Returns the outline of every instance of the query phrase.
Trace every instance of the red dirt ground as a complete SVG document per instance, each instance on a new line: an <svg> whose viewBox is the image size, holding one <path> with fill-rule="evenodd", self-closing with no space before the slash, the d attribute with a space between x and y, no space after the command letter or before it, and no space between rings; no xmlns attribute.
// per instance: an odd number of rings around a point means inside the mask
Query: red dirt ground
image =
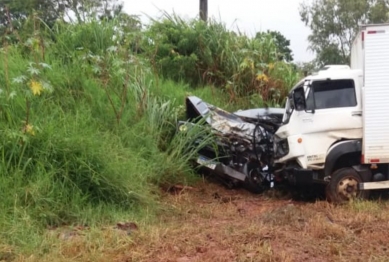
<svg viewBox="0 0 389 262"><path fill-rule="evenodd" d="M220 261L389 261L389 203L378 200L352 203L340 206L335 206L324 201L308 202L291 200L286 197L275 196L277 192L261 195L254 195L244 190L229 190L218 184L203 182L192 188L180 188L173 193L166 193L163 199L162 208L158 221L150 224L120 224L117 230L113 225L95 232L71 234L56 233L60 240L46 256L42 257L17 258L16 261L151 261L169 262Z"/></svg>

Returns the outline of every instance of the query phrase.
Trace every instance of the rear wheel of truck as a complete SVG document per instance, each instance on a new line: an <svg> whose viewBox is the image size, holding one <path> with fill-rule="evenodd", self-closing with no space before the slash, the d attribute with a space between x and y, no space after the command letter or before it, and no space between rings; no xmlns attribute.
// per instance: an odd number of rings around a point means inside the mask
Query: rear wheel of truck
<svg viewBox="0 0 389 262"><path fill-rule="evenodd" d="M331 179L326 189L326 196L329 201L335 203L342 203L357 199L366 199L368 196L368 191L362 191L358 189L358 184L363 182L359 174L352 168L344 168L336 170L332 175Z"/></svg>

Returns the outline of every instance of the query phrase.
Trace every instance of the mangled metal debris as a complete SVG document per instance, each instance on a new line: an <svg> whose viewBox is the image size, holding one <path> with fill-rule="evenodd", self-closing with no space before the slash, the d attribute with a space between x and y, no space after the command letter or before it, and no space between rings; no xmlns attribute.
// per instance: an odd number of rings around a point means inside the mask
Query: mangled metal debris
<svg viewBox="0 0 389 262"><path fill-rule="evenodd" d="M217 148L211 147L205 147L201 150L197 160L198 164L216 174L220 177L230 186L241 184L245 185L248 189L254 192L262 192L265 187L271 186L273 177L269 168L271 159L272 141L274 133L278 126L281 122L283 111L279 109L256 109L231 113L203 101L199 97L191 96L186 99L186 110L188 120L201 118L218 134L216 140ZM179 122L179 125L183 125L187 122Z"/></svg>

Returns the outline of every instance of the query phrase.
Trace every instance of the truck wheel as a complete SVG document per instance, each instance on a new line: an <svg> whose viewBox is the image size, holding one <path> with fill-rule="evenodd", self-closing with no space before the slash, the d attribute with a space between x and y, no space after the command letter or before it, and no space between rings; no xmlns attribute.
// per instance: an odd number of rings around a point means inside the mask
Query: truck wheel
<svg viewBox="0 0 389 262"><path fill-rule="evenodd" d="M357 188L359 183L363 182L361 178L357 172L352 168L344 168L337 170L333 173L330 181L326 189L326 195L327 199L331 202L338 203L342 203L347 202L351 200L358 199L364 199L368 197L368 191L361 191Z"/></svg>

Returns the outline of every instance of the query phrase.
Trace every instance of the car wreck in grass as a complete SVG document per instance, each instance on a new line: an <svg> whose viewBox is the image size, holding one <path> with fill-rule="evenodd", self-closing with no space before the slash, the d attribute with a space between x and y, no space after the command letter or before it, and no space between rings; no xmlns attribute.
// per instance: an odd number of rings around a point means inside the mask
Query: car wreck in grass
<svg viewBox="0 0 389 262"><path fill-rule="evenodd" d="M191 96L186 98L186 111L188 121L180 121L178 124L178 130L183 132L191 125L195 124L196 120L202 120L205 124L210 126L215 135L215 146L205 146L199 152L196 164L206 169L223 180L228 186L232 187L242 185L252 192L259 193L265 189L272 186L274 182L274 177L272 173L273 149L273 137L275 132L281 124L284 111L284 109L273 108L259 109L252 109L231 113L205 102L196 96Z"/></svg>

